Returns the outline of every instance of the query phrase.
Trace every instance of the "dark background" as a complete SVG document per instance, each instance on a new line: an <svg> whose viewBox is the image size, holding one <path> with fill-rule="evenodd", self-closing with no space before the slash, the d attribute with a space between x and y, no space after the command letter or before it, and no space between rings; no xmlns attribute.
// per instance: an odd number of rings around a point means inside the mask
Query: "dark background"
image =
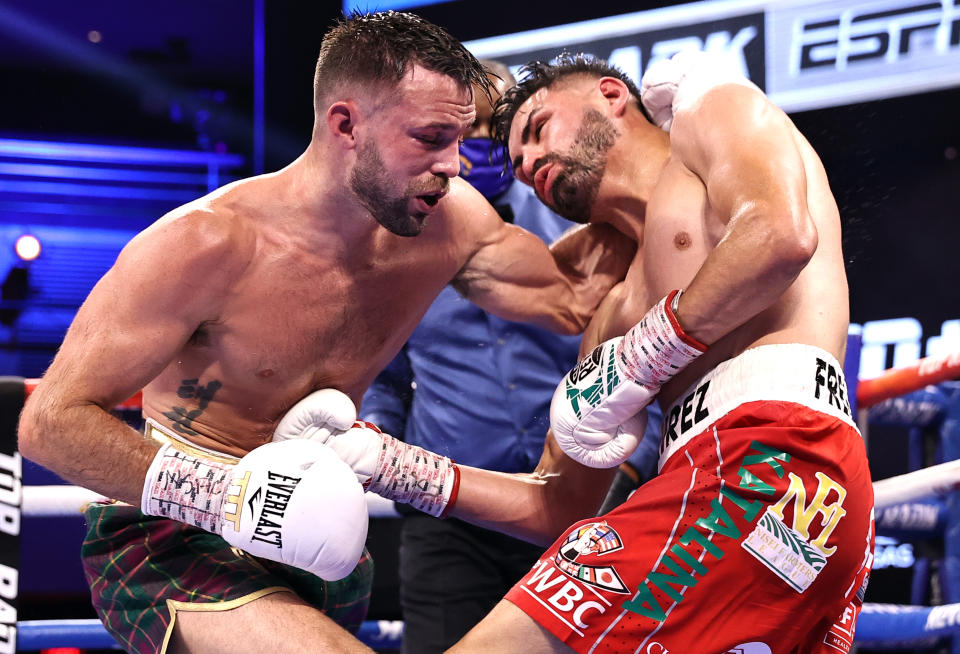
<svg viewBox="0 0 960 654"><path fill-rule="evenodd" d="M4 0L0 7L0 135L194 148L217 146L252 157L253 0L233 0L70 3L66 0ZM906 315L919 318L927 335L938 334L941 321L958 317L957 264L960 145L960 90L950 90L794 114L794 120L823 158L847 226L846 247L854 323ZM311 79L322 33L340 13L339 3L266 2L265 171L278 169L297 156L306 145L312 124ZM558 3L474 2L461 0L416 9L464 40L679 3L653 2ZM21 27L24 17L51 30L46 42ZM208 140L199 142L195 116L200 110L210 113L201 130ZM85 36L93 28L103 33L102 41L94 46Z"/></svg>
<svg viewBox="0 0 960 654"><path fill-rule="evenodd" d="M241 153L248 163L237 175L253 174L254 0L99 0L0 0L0 137L138 145ZM845 223L845 247L853 323L911 316L921 321L925 338L939 333L942 321L959 318L958 264L960 187L960 88L919 95L798 113L791 116L823 159ZM297 156L307 144L312 124L312 74L321 36L340 13L340 3L265 1L265 172L278 169ZM668 2L478 2L460 0L414 10L464 40L675 4ZM86 616L84 599L59 594L58 587L83 588L74 557L65 559L63 541L78 541L83 530L79 520L59 520L57 539L36 519L25 519L24 537L33 539L24 559L22 618ZM2 374L40 376L56 345L22 336L0 340L0 349L36 353ZM387 545L379 556L381 593L375 593L374 617L399 617L391 597L395 552ZM904 446L893 433L889 447L872 448L876 479L904 471ZM883 601L905 601L895 595L902 579L892 577L889 585L878 579ZM389 545L394 525L377 523L370 533ZM48 483L43 472L26 465L25 483ZM101 32L99 44L88 40L90 29ZM0 211L0 225L17 221ZM130 218L131 234L145 226Z"/></svg>

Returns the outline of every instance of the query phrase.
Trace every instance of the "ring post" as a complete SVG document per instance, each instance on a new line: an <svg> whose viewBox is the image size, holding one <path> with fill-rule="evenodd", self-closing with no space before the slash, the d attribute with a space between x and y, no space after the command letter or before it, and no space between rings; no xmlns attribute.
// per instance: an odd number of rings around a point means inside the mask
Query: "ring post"
<svg viewBox="0 0 960 654"><path fill-rule="evenodd" d="M21 458L17 450L17 427L25 399L24 378L3 375L0 379L0 654L14 653L17 649L18 581L20 557L20 541L22 486L22 467Z"/></svg>
<svg viewBox="0 0 960 654"><path fill-rule="evenodd" d="M948 520L944 535L944 570L945 602L950 603L960 602L960 493L952 492L947 496ZM960 382L944 382L939 385L948 395L949 399L946 413L941 428L941 439L944 461L960 460ZM951 650L952 654L960 654L960 638L954 636Z"/></svg>

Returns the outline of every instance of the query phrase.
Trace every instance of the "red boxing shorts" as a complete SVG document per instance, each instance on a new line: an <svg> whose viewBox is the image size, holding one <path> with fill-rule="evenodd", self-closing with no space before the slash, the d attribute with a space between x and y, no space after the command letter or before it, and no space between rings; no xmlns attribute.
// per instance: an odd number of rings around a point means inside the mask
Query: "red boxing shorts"
<svg viewBox="0 0 960 654"><path fill-rule="evenodd" d="M810 345L761 345L719 365L664 411L659 475L639 488L625 503L603 516L575 523L505 597L577 652L663 654L773 654L849 652L873 557L873 492L863 441L851 417L841 365L829 354Z"/></svg>

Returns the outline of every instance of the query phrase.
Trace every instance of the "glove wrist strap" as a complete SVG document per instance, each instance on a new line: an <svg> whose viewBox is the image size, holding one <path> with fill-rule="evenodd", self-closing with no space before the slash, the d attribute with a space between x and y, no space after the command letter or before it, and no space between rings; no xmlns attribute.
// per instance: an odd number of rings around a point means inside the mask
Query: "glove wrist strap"
<svg viewBox="0 0 960 654"><path fill-rule="evenodd" d="M169 443L159 449L146 475L141 501L141 511L148 515L167 517L219 535L221 531L221 519L223 506L232 476L232 465L208 460L185 453Z"/></svg>
<svg viewBox="0 0 960 654"><path fill-rule="evenodd" d="M636 382L650 388L658 388L708 349L706 346L684 332L676 317L676 307L682 291L674 290L659 302L642 318L640 322L628 331L618 345L616 355L624 374Z"/></svg>
<svg viewBox="0 0 960 654"><path fill-rule="evenodd" d="M456 499L459 483L459 470L450 459L398 440L386 434L381 434L382 444L376 470L366 489L391 500L408 504L421 511L437 517L443 516Z"/></svg>

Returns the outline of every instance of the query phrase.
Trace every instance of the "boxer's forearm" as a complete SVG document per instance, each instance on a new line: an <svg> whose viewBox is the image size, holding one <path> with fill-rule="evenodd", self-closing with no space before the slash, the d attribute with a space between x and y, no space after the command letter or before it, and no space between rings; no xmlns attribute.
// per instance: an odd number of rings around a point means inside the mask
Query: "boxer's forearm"
<svg viewBox="0 0 960 654"><path fill-rule="evenodd" d="M549 246L551 254L561 270L567 270L581 278L599 276L607 278L606 284L610 286L624 279L637 250L637 243L610 225L603 223L594 223L575 227L568 230Z"/></svg>
<svg viewBox="0 0 960 654"><path fill-rule="evenodd" d="M139 506L145 474L159 446L96 404L71 405L59 402L54 393L47 393L41 386L29 399L22 413L19 428L19 449L24 457L51 470L67 481L112 498Z"/></svg>
<svg viewBox="0 0 960 654"><path fill-rule="evenodd" d="M580 332L594 315L598 306L614 286L624 279L636 252L636 243L608 224L589 224L570 229L550 246L550 251L559 270L563 272L570 287L570 297L563 300L569 305L575 307Z"/></svg>
<svg viewBox="0 0 960 654"><path fill-rule="evenodd" d="M528 474L508 474L460 466L460 486L456 501L448 516L544 546L550 544L572 523L597 514L615 473L615 469L593 469L578 464L561 453L551 437L547 442L544 456L535 472Z"/></svg>
<svg viewBox="0 0 960 654"><path fill-rule="evenodd" d="M535 470L527 474L510 474L457 465L446 457L397 440L370 424L357 422L353 428L340 433L326 431L322 439L354 472L365 489L387 499L408 504L431 515L456 518L538 544L549 544L572 522L595 515L606 495L616 469L600 469L583 466L564 454L551 434L547 435L543 454ZM291 419L302 425L310 420L299 421L297 417L303 412L299 409L285 416L281 426ZM321 410L317 407L308 413L315 415Z"/></svg>
<svg viewBox="0 0 960 654"><path fill-rule="evenodd" d="M509 474L468 467L460 466L460 491L456 502L448 516L534 543L545 546L554 540L558 531L564 527L563 520L556 515L558 507L551 509L546 500L548 480L540 479L533 475Z"/></svg>
<svg viewBox="0 0 960 654"><path fill-rule="evenodd" d="M607 225L586 225L561 238L549 249L533 234L513 225L504 225L496 234L489 247L482 249L461 270L452 283L459 292L485 310L508 320L533 323L557 333L572 334L581 333L602 300L614 285L624 278L637 245Z"/></svg>

